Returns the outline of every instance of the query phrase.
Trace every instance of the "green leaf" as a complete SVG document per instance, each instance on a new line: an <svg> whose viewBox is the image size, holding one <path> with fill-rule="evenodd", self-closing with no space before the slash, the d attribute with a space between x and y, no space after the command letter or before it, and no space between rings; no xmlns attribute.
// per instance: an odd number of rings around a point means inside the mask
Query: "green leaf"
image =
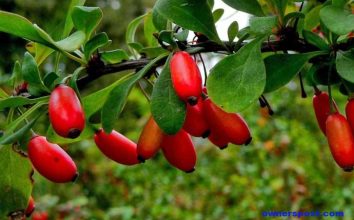
<svg viewBox="0 0 354 220"><path fill-rule="evenodd" d="M95 130L92 125L91 125L87 123L84 129L80 134L80 136L74 139L68 138L64 138L58 135L53 129L51 125L49 127L46 133L46 137L49 142L54 143L61 145L75 143L92 138L94 136L95 132Z"/></svg>
<svg viewBox="0 0 354 220"><path fill-rule="evenodd" d="M337 71L342 78L352 83L354 83L354 76L353 72L354 68L354 51L352 50L350 51L345 51L347 52L342 51L338 51L336 59L336 65Z"/></svg>
<svg viewBox="0 0 354 220"><path fill-rule="evenodd" d="M128 46L133 49L139 53L140 53L140 51L144 48L143 45L137 42L133 42L135 43L129 43Z"/></svg>
<svg viewBox="0 0 354 220"><path fill-rule="evenodd" d="M115 121L118 117L122 110L125 104L127 98L131 90L137 81L141 78L158 62L167 56L167 54L163 54L151 61L145 67L135 74L127 78L121 83L111 91L102 109L101 115L102 125L106 133L110 133L112 131Z"/></svg>
<svg viewBox="0 0 354 220"><path fill-rule="evenodd" d="M161 31L159 34L159 40L166 43L170 45L174 48L177 48L177 45L174 39L174 32L172 31Z"/></svg>
<svg viewBox="0 0 354 220"><path fill-rule="evenodd" d="M250 32L254 34L270 34L272 33L272 29L277 26L277 17L275 16L270 16L268 17L252 17L250 20Z"/></svg>
<svg viewBox="0 0 354 220"><path fill-rule="evenodd" d="M210 39L216 42L221 43L216 30L211 10L206 0L193 1L187 0L173 0L175 1L167 0L158 0L155 4L153 10L164 17L170 20L176 24L184 28L191 30L195 32L200 32L207 36Z"/></svg>
<svg viewBox="0 0 354 220"><path fill-rule="evenodd" d="M325 26L331 31L339 35L344 35L354 30L354 14L351 13L351 11L346 9L330 5L330 6L323 7L320 12L320 17Z"/></svg>
<svg viewBox="0 0 354 220"><path fill-rule="evenodd" d="M36 43L35 44L35 60L38 65L38 66L42 64L48 56L52 54L54 51L53 49L42 44Z"/></svg>
<svg viewBox="0 0 354 220"><path fill-rule="evenodd" d="M224 13L224 9L220 8L218 10L217 8L214 12L213 10L212 16L213 14L214 23L215 23L220 20L220 19Z"/></svg>
<svg viewBox="0 0 354 220"><path fill-rule="evenodd" d="M82 45L84 41L86 36L84 32L80 31L78 31L66 38L57 42L54 41L50 35L38 26L35 23L33 26L41 37L45 40L45 44L56 50L63 51L71 52L76 50L77 49Z"/></svg>
<svg viewBox="0 0 354 220"><path fill-rule="evenodd" d="M74 26L71 15L72 15L73 10L75 6L83 6L86 0L71 0L69 7L67 11L67 15L65 20L65 24L63 32L62 37L63 38L67 37L70 33Z"/></svg>
<svg viewBox="0 0 354 220"><path fill-rule="evenodd" d="M14 65L10 81L11 86L14 87L19 84L22 80L22 78L21 65L19 61L16 61Z"/></svg>
<svg viewBox="0 0 354 220"><path fill-rule="evenodd" d="M170 69L170 56L165 65L154 86L152 94L151 107L151 112L156 122L163 131L167 134L174 134L178 132L182 127L184 123L186 112L186 107L184 102L180 100L175 91L172 85Z"/></svg>
<svg viewBox="0 0 354 220"><path fill-rule="evenodd" d="M0 216L4 219L8 219L4 217L12 212L21 210L25 210L27 206L29 198L32 192L33 184L31 178L32 166L28 158L18 152L15 152L11 146L3 146L0 150L0 171L2 175L0 175L0 189L1 187L0 196L1 199L0 204Z"/></svg>
<svg viewBox="0 0 354 220"><path fill-rule="evenodd" d="M77 81L81 72L86 69L84 68L86 67L78 67L71 76L70 80L69 81L69 86L74 89L76 93L79 98L80 99L81 99L80 92L77 85Z"/></svg>
<svg viewBox="0 0 354 220"><path fill-rule="evenodd" d="M2 11L0 11L0 32L4 32L10 34L33 41L42 43L46 43L38 33L31 22L25 18L19 15L13 13Z"/></svg>
<svg viewBox="0 0 354 220"><path fill-rule="evenodd" d="M0 98L5 98L9 97L9 96L0 86Z"/></svg>
<svg viewBox="0 0 354 220"><path fill-rule="evenodd" d="M207 0L207 2L211 9L213 9L214 5L214 0Z"/></svg>
<svg viewBox="0 0 354 220"><path fill-rule="evenodd" d="M150 58L154 58L160 55L161 54L166 52L166 50L161 47L146 47L148 48L143 48L140 52L140 53L145 55L146 57Z"/></svg>
<svg viewBox="0 0 354 220"><path fill-rule="evenodd" d="M10 133L14 132L15 129L27 118L35 112L37 112L37 110L45 104L47 104L48 103L44 101L40 101L37 103L32 107L24 113L14 121L13 121L9 124L6 127L6 132L10 134Z"/></svg>
<svg viewBox="0 0 354 220"><path fill-rule="evenodd" d="M90 39L90 37L94 30L96 29L102 18L103 14L102 10L98 7L77 6L73 8L72 13L72 18L74 26L79 30L83 31L84 32L86 36L86 40Z"/></svg>
<svg viewBox="0 0 354 220"><path fill-rule="evenodd" d="M311 44L322 50L329 51L330 49L327 43L321 37L314 33L310 31L304 30L303 31L303 36L306 41Z"/></svg>
<svg viewBox="0 0 354 220"><path fill-rule="evenodd" d="M168 20L160 14L155 10L153 10L152 13L153 18L151 19L153 19L153 23L155 27L158 31L166 30L167 28L167 26Z"/></svg>
<svg viewBox="0 0 354 220"><path fill-rule="evenodd" d="M155 27L153 21L153 17L152 12L148 12L144 19L144 35L148 46L157 46L158 44L157 40L156 39L153 35L153 34L158 32L158 31Z"/></svg>
<svg viewBox="0 0 354 220"><path fill-rule="evenodd" d="M183 30L177 33L174 33L174 37L179 41L187 41L189 33L189 30L185 29L183 29Z"/></svg>
<svg viewBox="0 0 354 220"><path fill-rule="evenodd" d="M54 45L61 50L69 52L72 52L80 48L80 46L84 43L85 39L85 37L87 37L83 31L76 31L78 32L74 32L73 34L66 38L55 43Z"/></svg>
<svg viewBox="0 0 354 220"><path fill-rule="evenodd" d="M320 18L319 13L323 6L322 5L318 5L309 12L306 15L304 21L304 29L312 31L311 30L314 28L318 25L320 24Z"/></svg>
<svg viewBox="0 0 354 220"><path fill-rule="evenodd" d="M126 42L129 46L130 44L135 42L135 34L137 29L139 25L143 20L144 18L147 14L145 14L136 18L128 24L128 25L125 37L126 38ZM134 51L131 52L134 54ZM134 49L136 48L131 48Z"/></svg>
<svg viewBox="0 0 354 220"><path fill-rule="evenodd" d="M290 12L292 13L288 13L284 18L284 23L287 24L288 24L289 21L293 19L303 19L305 18L305 14L300 12Z"/></svg>
<svg viewBox="0 0 354 220"><path fill-rule="evenodd" d="M272 1L273 3L276 7L278 12L281 17L285 17L284 16L288 2L288 0L276 0Z"/></svg>
<svg viewBox="0 0 354 220"><path fill-rule="evenodd" d="M5 145L14 143L20 139L33 127L35 123L41 115L41 114L36 115L33 120L28 123L27 123L22 127L18 130L12 133L5 132L5 133L0 139L0 145Z"/></svg>
<svg viewBox="0 0 354 220"><path fill-rule="evenodd" d="M266 78L266 85L264 91L266 93L274 91L290 82L293 77L299 72L309 59L319 55L324 54L324 52L310 52L312 53L296 54L276 54L265 58L264 62L266 66L266 71L267 75Z"/></svg>
<svg viewBox="0 0 354 220"><path fill-rule="evenodd" d="M44 85L41 78L36 62L32 55L30 53L26 52L24 56L24 59L22 65L22 72L23 78L27 83L28 81L29 89L30 93L34 95L39 95L43 92L50 92Z"/></svg>
<svg viewBox="0 0 354 220"><path fill-rule="evenodd" d="M237 35L239 30L239 26L237 21L233 21L230 25L228 29L228 36L229 42L233 42Z"/></svg>
<svg viewBox="0 0 354 220"><path fill-rule="evenodd" d="M110 64L114 63L118 63L124 60L129 60L129 57L126 51L121 49L116 49L118 50L106 51L100 53L102 60L103 60L107 63Z"/></svg>
<svg viewBox="0 0 354 220"><path fill-rule="evenodd" d="M264 14L260 5L257 0L221 0L225 3L235 9L241 11L254 15L259 16L264 16Z"/></svg>
<svg viewBox="0 0 354 220"><path fill-rule="evenodd" d="M264 37L261 37L254 40L243 47L236 53L228 56L219 62L211 71L207 81L208 94L215 103L224 107L225 110L231 112L236 112L244 110L246 108L259 98L263 91L265 84L266 73L260 50Z"/></svg>
<svg viewBox="0 0 354 220"><path fill-rule="evenodd" d="M50 72L46 74L43 79L44 85L51 90L53 90L56 85L56 81L61 77L54 72Z"/></svg>
<svg viewBox="0 0 354 220"><path fill-rule="evenodd" d="M87 96L82 99L82 103L85 113L87 119L88 119L94 114L100 110L104 104L110 92L126 78L122 77L124 78L120 79L108 86Z"/></svg>
<svg viewBox="0 0 354 220"><path fill-rule="evenodd" d="M84 48L84 52L86 60L89 60L92 54L98 49L102 47L106 46L111 43L111 40L110 40L105 32L104 32L96 35L85 44Z"/></svg>
<svg viewBox="0 0 354 220"><path fill-rule="evenodd" d="M332 0L332 5L336 6L337 7L341 7L342 8L347 4L348 0Z"/></svg>
<svg viewBox="0 0 354 220"><path fill-rule="evenodd" d="M44 96L39 98L30 99L25 97L19 96L13 96L4 99L0 99L0 111L6 109L4 108L9 108L22 106L27 105L34 104L40 101L48 101L49 99L49 97L48 96Z"/></svg>

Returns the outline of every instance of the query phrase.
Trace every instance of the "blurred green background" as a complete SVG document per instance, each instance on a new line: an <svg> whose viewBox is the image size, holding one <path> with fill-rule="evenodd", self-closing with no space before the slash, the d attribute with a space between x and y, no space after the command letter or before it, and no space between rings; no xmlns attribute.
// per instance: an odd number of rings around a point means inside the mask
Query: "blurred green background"
<svg viewBox="0 0 354 220"><path fill-rule="evenodd" d="M160 154L144 164L128 167L114 163L103 156L90 139L66 148L78 165L80 177L75 184L52 184L36 173L33 195L36 201L36 211L47 211L51 219L262 219L261 211L344 211L345 219L354 219L354 187L353 174L343 172L333 161L326 140L317 126L312 108L312 88L306 87L308 98L302 100L297 80L272 94L266 95L275 112L275 116L269 117L265 109L260 109L257 103L242 113L252 130L253 142L247 147L230 146L222 151L203 139L194 139L198 156L196 171L191 174L186 174L171 167ZM108 33L113 42L111 48L124 47L124 37L127 24L134 18L140 15L153 6L154 0L88 0L86 6L100 6L104 12L104 19L99 29ZM64 14L69 1L25 0L0 0L0 9L19 13L48 30L54 32L57 25L63 22ZM142 128L149 115L149 104L139 90L135 89L131 94L124 111L116 125L117 130L136 141ZM21 58L25 50L26 41L4 34L0 34L0 73L3 79L10 72L14 61ZM87 94L111 82L114 74L93 83L82 92ZM342 112L347 98L335 92L335 98ZM71 63L63 64L61 68L70 73L73 67ZM44 69L51 69L50 65L44 65Z"/></svg>

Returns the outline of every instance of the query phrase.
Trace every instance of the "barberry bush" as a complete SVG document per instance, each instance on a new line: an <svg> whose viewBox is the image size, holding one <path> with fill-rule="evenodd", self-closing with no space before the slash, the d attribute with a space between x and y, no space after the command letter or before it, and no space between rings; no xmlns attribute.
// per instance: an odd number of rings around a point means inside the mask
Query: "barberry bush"
<svg viewBox="0 0 354 220"><path fill-rule="evenodd" d="M251 142L253 129L240 114L259 103L264 119L274 113L267 98L294 81L299 80L301 97L306 98L305 84L314 91L313 105L319 126L323 133L335 161L344 171L351 171L354 165L354 113L351 100L354 89L354 39L353 2L348 0L308 1L276 0L268 1L222 0L236 10L250 14L249 26L240 29L236 20L228 28L228 39L221 40L214 26L222 16L224 9L214 8L213 0L157 0L153 8L129 23L125 36L126 44L124 48L105 49L111 44L110 33L97 31L104 14L99 7L85 6L85 1L71 0L62 24L58 26L54 35L21 15L0 10L0 32L27 40L26 51L20 60L14 62L12 74L0 88L0 110L5 119L0 139L0 164L2 168L0 215L14 219L31 215L31 195L36 182L32 172L38 173L50 181L59 183L84 180L87 176L78 175L81 171L74 161L81 160L80 154L70 157L68 147L93 139L103 156L124 165L136 165L154 156L160 149L171 165L185 172L198 171L197 156L190 135L207 138L221 150L229 144L257 146ZM149 103L150 117L136 144L115 130L118 122L125 123L121 114L129 98L138 89ZM85 89L104 76L108 77L118 75L110 84L84 94ZM341 115L332 94L340 94L349 99L346 109L346 117ZM197 68L206 55L218 58L218 62L211 70ZM63 61L73 63L75 67L70 73L60 68ZM137 31L143 31L144 40L136 38ZM264 145L272 152L272 141ZM295 193L293 199L297 201L303 195ZM297 181L299 189L304 183L300 177ZM241 185L243 180L234 176ZM48 68L43 68L48 63L53 64ZM243 154L247 157L247 149Z"/></svg>

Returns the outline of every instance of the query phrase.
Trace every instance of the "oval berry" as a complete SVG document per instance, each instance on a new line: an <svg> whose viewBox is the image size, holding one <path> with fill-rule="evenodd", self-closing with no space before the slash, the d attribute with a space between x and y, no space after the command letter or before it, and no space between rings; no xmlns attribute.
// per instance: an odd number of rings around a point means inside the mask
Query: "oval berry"
<svg viewBox="0 0 354 220"><path fill-rule="evenodd" d="M219 132L217 131L219 130L214 130L212 129L209 136L208 137L209 141L213 143L215 145L221 149L223 149L227 148L228 144L228 138L223 134Z"/></svg>
<svg viewBox="0 0 354 220"><path fill-rule="evenodd" d="M116 161L118 163L126 165L134 165L139 163L137 153L137 145L132 141L118 132L113 130L110 134L105 133L102 128L95 134L94 139L96 144L103 154L112 160Z"/></svg>
<svg viewBox="0 0 354 220"><path fill-rule="evenodd" d="M32 196L30 196L28 204L26 209L25 212L26 217L30 217L33 212L34 212L35 208L35 204L34 200Z"/></svg>
<svg viewBox="0 0 354 220"><path fill-rule="evenodd" d="M55 132L62 137L75 138L79 136L85 126L85 119L84 112L81 105L80 101L77 96L75 92L71 87L64 85L58 85L52 92L50 96L49 103L49 118Z"/></svg>
<svg viewBox="0 0 354 220"><path fill-rule="evenodd" d="M48 213L44 211L42 212L34 212L32 218L32 220L48 220Z"/></svg>
<svg viewBox="0 0 354 220"><path fill-rule="evenodd" d="M137 146L137 152L139 161L143 162L148 159L152 158L158 151L163 138L163 132L159 127L153 118L154 117L150 117L148 121L144 127L143 130L140 135Z"/></svg>
<svg viewBox="0 0 354 220"><path fill-rule="evenodd" d="M198 99L201 95L202 91L202 78L198 67L194 60L188 53L183 51L179 51L174 54L171 60L170 66L172 83L175 90L180 99L192 105L197 104Z"/></svg>
<svg viewBox="0 0 354 220"><path fill-rule="evenodd" d="M197 104L193 106L187 105L186 117L184 122L183 129L191 135L197 137L201 137L205 138L209 136L210 130L205 118L203 108L203 104L201 100L199 100Z"/></svg>
<svg viewBox="0 0 354 220"><path fill-rule="evenodd" d="M54 182L61 183L75 181L78 175L77 171L77 167L72 159L59 145L48 142L44 136L35 136L29 141L28 148L28 155L34 168L43 176L49 180Z"/></svg>
<svg viewBox="0 0 354 220"><path fill-rule="evenodd" d="M228 113L226 112L216 105L208 98L204 102L204 107L205 115L208 120L209 127L216 130L227 138L229 142L237 145L241 145L243 144L248 145L252 139L249 128L245 120L239 114L233 113Z"/></svg>
<svg viewBox="0 0 354 220"><path fill-rule="evenodd" d="M349 99L346 105L346 113L347 119L351 128L353 135L354 133L354 99L350 99L350 101Z"/></svg>
<svg viewBox="0 0 354 220"><path fill-rule="evenodd" d="M164 156L171 165L179 169L188 173L193 172L195 167L196 161L196 154L192 140L189 134L183 130L180 130L177 134L173 135L165 135L161 144Z"/></svg>
<svg viewBox="0 0 354 220"><path fill-rule="evenodd" d="M351 171L354 166L354 138L349 124L345 117L337 112L332 114L327 117L326 124L326 132L329 145L332 155L337 164L345 171Z"/></svg>
<svg viewBox="0 0 354 220"><path fill-rule="evenodd" d="M322 91L316 91L314 96L313 97L313 106L318 125L323 133L324 134L326 135L326 122L327 118L330 114L330 106L329 97L327 93ZM333 101L335 109L338 111L336 103Z"/></svg>

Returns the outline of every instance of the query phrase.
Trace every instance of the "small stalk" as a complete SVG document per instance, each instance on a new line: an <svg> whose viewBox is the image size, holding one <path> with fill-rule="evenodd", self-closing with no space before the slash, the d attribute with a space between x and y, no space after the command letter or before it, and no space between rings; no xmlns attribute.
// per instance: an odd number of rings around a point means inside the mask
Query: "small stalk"
<svg viewBox="0 0 354 220"><path fill-rule="evenodd" d="M302 74L303 73L299 72L299 77L301 89L301 96L302 98L306 98L307 97L306 90L305 92L303 81Z"/></svg>
<svg viewBox="0 0 354 220"><path fill-rule="evenodd" d="M261 97L263 100L268 109L268 111L269 115L273 115L274 113L274 112L271 107L269 103L263 94Z"/></svg>
<svg viewBox="0 0 354 220"><path fill-rule="evenodd" d="M294 24L294 28L296 31L298 23L299 19L299 17L297 17ZM300 13L302 11L304 3L304 1L303 1L300 6L299 11Z"/></svg>
<svg viewBox="0 0 354 220"><path fill-rule="evenodd" d="M333 59L331 59L331 61L328 71L328 77L327 81L328 85L328 90L330 106L330 111L331 115L332 113L336 113L337 112L334 106L332 95L332 92L330 82L331 74L333 67ZM333 58L335 57L335 52L333 55L333 51L330 57Z"/></svg>
<svg viewBox="0 0 354 220"><path fill-rule="evenodd" d="M207 70L202 56L199 52L198 54L199 56L203 66L204 72L204 84L202 85L206 86L207 79L208 75L207 74Z"/></svg>

